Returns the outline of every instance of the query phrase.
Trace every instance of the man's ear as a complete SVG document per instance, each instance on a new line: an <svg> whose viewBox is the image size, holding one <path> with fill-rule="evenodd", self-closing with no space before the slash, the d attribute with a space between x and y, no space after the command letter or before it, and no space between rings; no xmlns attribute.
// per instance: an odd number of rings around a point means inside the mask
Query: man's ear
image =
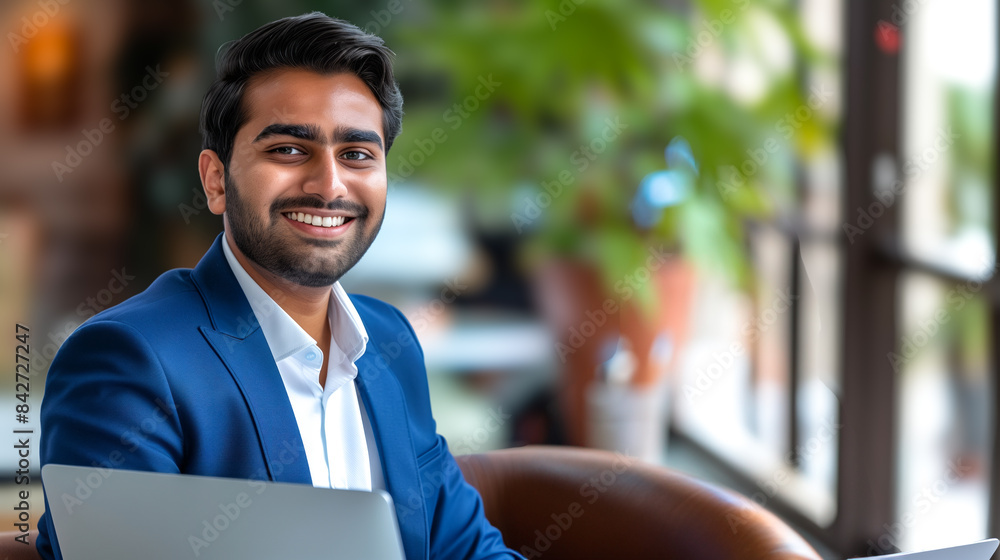
<svg viewBox="0 0 1000 560"><path fill-rule="evenodd" d="M200 153L198 166L202 185L207 199L208 208L213 214L220 215L225 212L225 167L218 155L215 151L207 149Z"/></svg>

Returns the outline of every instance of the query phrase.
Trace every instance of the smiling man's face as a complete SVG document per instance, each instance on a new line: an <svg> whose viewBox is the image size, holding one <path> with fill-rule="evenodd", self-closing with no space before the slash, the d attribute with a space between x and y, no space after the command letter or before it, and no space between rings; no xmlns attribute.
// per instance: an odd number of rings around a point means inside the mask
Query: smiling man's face
<svg viewBox="0 0 1000 560"><path fill-rule="evenodd" d="M251 79L244 101L250 117L236 135L225 184L225 228L238 250L261 270L300 286L317 287L332 285L362 257L376 237L384 217L387 183L381 106L366 85L353 74L322 75L306 70L288 68Z"/></svg>

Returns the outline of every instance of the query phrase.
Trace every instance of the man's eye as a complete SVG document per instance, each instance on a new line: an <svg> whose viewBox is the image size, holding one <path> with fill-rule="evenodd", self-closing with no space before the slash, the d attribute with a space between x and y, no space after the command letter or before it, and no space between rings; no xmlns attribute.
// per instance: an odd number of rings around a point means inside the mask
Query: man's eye
<svg viewBox="0 0 1000 560"><path fill-rule="evenodd" d="M283 155L300 155L304 153L297 148L290 146L281 146L270 151L273 153L277 153Z"/></svg>
<svg viewBox="0 0 1000 560"><path fill-rule="evenodd" d="M345 153L343 157L347 159L355 160L359 160L372 159L369 155L363 152L355 151L350 151Z"/></svg>

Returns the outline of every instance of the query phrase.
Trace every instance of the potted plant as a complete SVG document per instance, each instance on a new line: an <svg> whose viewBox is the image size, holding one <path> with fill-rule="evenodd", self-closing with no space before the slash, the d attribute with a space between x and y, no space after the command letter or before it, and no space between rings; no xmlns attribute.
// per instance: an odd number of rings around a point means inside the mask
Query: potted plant
<svg viewBox="0 0 1000 560"><path fill-rule="evenodd" d="M724 272L737 286L751 286L744 236L744 222L781 209L793 196L775 186L788 185L789 162L826 134L823 118L803 119L788 136L776 123L809 104L791 68L749 93L734 76L733 65L754 64L761 20L778 29L792 51L815 58L792 12L778 4L697 0L678 12L646 1L543 2L496 2L483 5L434 5L393 30L407 101L407 124L387 163L392 183L409 180L470 193L479 226L503 229L519 240L540 288L540 302L556 333L556 352L563 363L569 439L572 444L587 443L586 396L598 371L626 339L631 357L613 363L620 369L631 360L628 387L651 394L663 379L662 371L683 344L694 267ZM651 207L641 187L661 179L664 172L679 173L675 192Z"/></svg>

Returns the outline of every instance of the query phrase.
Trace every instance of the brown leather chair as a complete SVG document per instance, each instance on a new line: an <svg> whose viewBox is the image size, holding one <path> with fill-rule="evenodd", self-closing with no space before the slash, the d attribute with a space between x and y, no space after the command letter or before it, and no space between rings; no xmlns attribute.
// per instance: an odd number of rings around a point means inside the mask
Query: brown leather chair
<svg viewBox="0 0 1000 560"><path fill-rule="evenodd" d="M37 531L31 531L29 534L29 545L20 544L13 539L21 533L15 532L4 532L0 533L0 557L4 560L42 560L38 554L35 545L35 540L37 536Z"/></svg>
<svg viewBox="0 0 1000 560"><path fill-rule="evenodd" d="M550 560L630 559L639 560L682 559L713 560L821 560L817 552L778 518L743 496L666 469L608 452L585 449L535 446L456 457L466 479L481 492L488 519L501 531L508 546L531 558Z"/></svg>
<svg viewBox="0 0 1000 560"><path fill-rule="evenodd" d="M488 519L503 533L507 545L532 558L551 560L627 559L632 560L689 559L706 560L821 560L820 556L798 535L777 518L744 497L672 471L608 452L573 448L534 446L456 457L465 477L482 494ZM33 546L37 532L31 532L31 547L15 543L15 533L0 533L0 557L9 560L40 560Z"/></svg>

